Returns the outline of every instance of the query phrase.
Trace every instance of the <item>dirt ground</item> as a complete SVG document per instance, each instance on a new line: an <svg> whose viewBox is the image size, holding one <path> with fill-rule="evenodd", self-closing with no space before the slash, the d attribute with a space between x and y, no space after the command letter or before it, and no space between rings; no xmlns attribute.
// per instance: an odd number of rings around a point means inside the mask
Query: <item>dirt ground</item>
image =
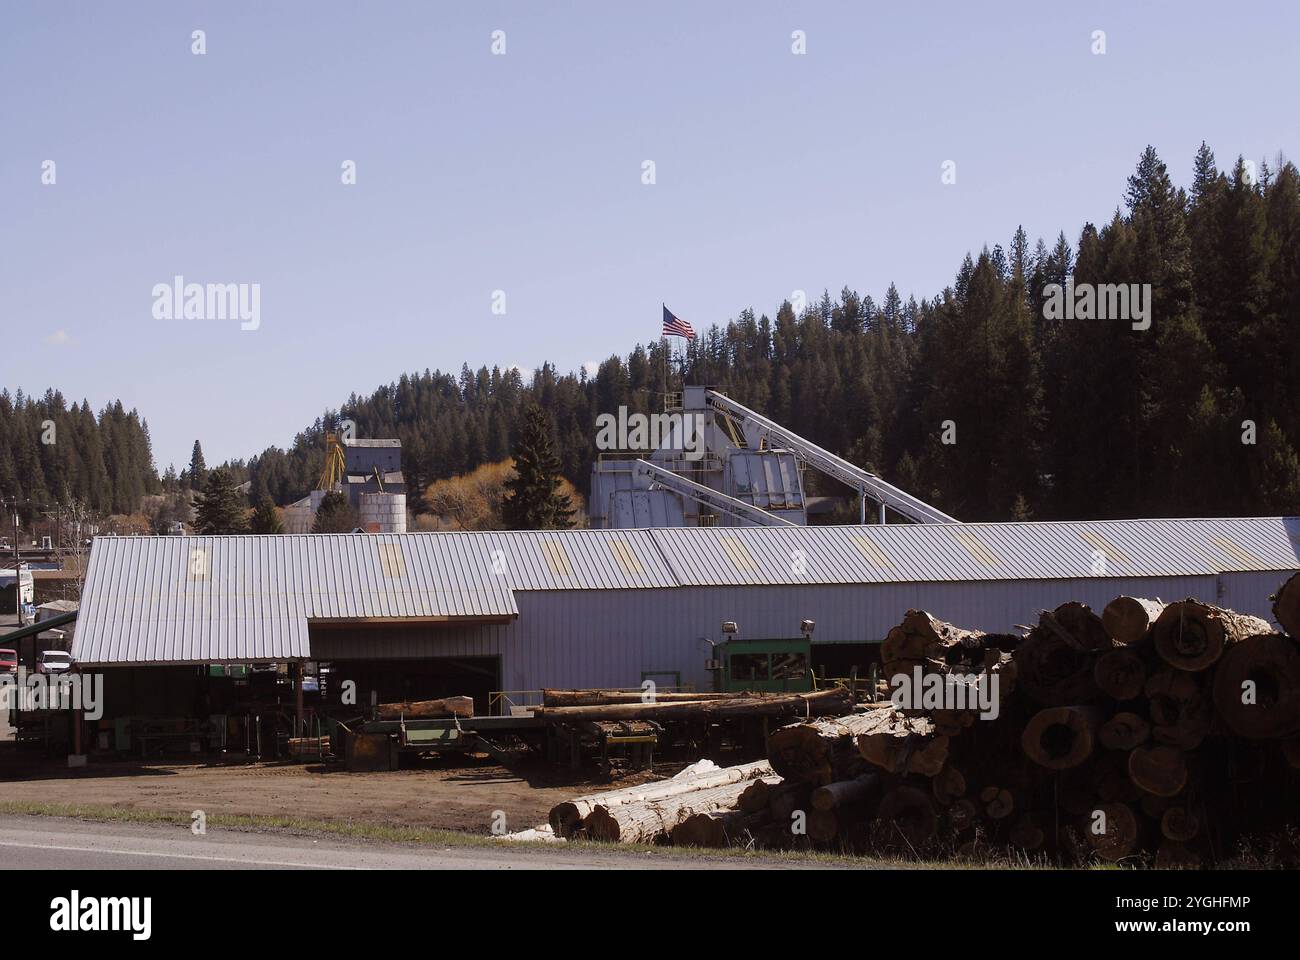
<svg viewBox="0 0 1300 960"><path fill-rule="evenodd" d="M63 762L38 762L12 756L0 757L0 801L60 804L88 804L189 815L196 809L207 813L281 816L489 833L494 810L504 811L507 829L515 831L545 823L550 807L575 795L611 789L672 775L684 764L656 764L654 771L631 772L610 781L558 774L544 765L512 771L489 759L427 760L412 768L389 772L355 773L314 763L123 762L95 763L81 770L68 770Z"/></svg>

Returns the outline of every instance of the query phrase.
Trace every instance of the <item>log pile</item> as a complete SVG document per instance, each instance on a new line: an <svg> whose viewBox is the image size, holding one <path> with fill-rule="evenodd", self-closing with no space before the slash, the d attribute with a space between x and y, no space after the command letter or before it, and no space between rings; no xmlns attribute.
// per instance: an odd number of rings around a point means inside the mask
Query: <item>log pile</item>
<svg viewBox="0 0 1300 960"><path fill-rule="evenodd" d="M807 716L771 730L766 762L577 801L552 822L561 835L706 846L749 844L779 848L813 847L860 853L887 851L913 856L1036 859L1069 865L1100 861L1187 868L1229 860L1248 843L1263 842L1284 862L1300 862L1294 841L1300 780L1300 582L1299 574L1279 588L1273 611L1284 633L1265 621L1192 599L1171 602L1119 596L1099 615L1082 603L1064 603L1015 636L969 631L913 609L889 633L880 649L893 694L889 701L845 707L833 696L807 704Z"/></svg>
<svg viewBox="0 0 1300 960"><path fill-rule="evenodd" d="M1191 599L1173 603L1120 596L1099 615L1081 603L1068 603L1041 613L1038 623L1013 642L946 624L925 612L910 610L881 647L887 670L945 674L967 681L981 673L1013 681L994 698L999 709L971 722L971 710L921 709L901 697L884 709L779 728L769 738L769 755L776 773L819 789L835 789L859 776L863 760L883 777L876 809L867 811L868 824L843 823L829 841L848 850L893 847L918 853L1010 851L1072 863L1098 859L1185 867L1231 857L1245 838L1280 834L1298 822L1292 811L1300 779L1300 643L1260 619ZM1280 588L1274 610L1283 626L1300 627L1300 577ZM856 752L843 747L850 734L856 738Z"/></svg>

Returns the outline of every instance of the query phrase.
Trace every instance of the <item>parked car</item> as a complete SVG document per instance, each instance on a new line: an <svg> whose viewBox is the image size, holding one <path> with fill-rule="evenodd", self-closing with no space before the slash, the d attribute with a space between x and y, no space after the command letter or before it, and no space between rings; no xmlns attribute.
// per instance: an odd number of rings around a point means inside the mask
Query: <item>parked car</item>
<svg viewBox="0 0 1300 960"><path fill-rule="evenodd" d="M70 654L64 651L54 650L41 651L36 667L37 673L52 674L69 672L73 664L73 660Z"/></svg>
<svg viewBox="0 0 1300 960"><path fill-rule="evenodd" d="M17 674L19 664L17 651L13 649L0 649L0 673Z"/></svg>

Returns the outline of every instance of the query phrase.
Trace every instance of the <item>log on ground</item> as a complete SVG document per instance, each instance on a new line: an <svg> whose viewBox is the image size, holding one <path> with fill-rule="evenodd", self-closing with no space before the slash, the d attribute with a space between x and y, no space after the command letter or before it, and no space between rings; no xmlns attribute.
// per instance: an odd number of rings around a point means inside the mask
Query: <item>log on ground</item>
<svg viewBox="0 0 1300 960"><path fill-rule="evenodd" d="M561 837L571 837L581 826L584 820L598 805L613 806L626 803L637 803L719 786L731 783L746 783L756 779L773 775L771 764L764 760L711 771L693 776L637 785L617 790L581 796L558 804L551 808L548 819L555 834Z"/></svg>
<svg viewBox="0 0 1300 960"><path fill-rule="evenodd" d="M622 843L651 843L693 815L735 809L740 795L747 786L743 781L647 800L611 805L598 804L582 823L587 836L597 840Z"/></svg>

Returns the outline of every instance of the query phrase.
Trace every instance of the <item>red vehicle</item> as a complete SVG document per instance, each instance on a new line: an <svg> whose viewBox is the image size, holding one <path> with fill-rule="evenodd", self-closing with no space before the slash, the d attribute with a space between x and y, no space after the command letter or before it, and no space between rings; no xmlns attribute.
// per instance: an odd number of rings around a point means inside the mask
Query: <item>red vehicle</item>
<svg viewBox="0 0 1300 960"><path fill-rule="evenodd" d="M0 673L16 674L18 670L18 655L16 650L10 649L0 649Z"/></svg>

